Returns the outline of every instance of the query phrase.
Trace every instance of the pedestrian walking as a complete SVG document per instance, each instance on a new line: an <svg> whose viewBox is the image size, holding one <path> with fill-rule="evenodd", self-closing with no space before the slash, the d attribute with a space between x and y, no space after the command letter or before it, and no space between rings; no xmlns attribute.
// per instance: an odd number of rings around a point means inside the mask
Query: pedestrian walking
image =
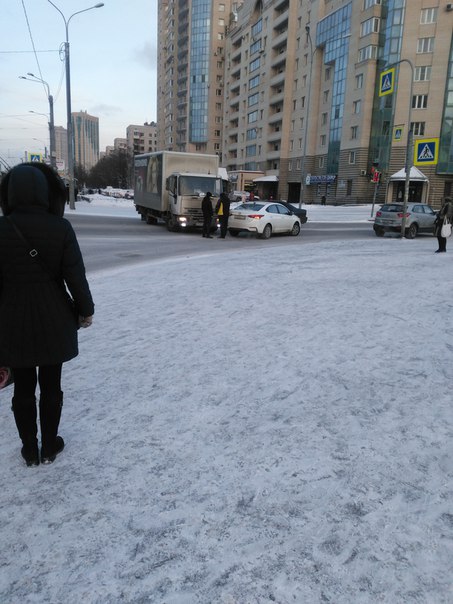
<svg viewBox="0 0 453 604"><path fill-rule="evenodd" d="M230 211L230 199L225 193L221 193L218 201L216 205L215 211L219 218L220 224L220 234L219 238L224 239L227 233L228 223Z"/></svg>
<svg viewBox="0 0 453 604"><path fill-rule="evenodd" d="M202 236L205 238L213 238L210 234L212 222L213 214L214 214L212 204L212 193L208 191L202 201L203 225Z"/></svg>
<svg viewBox="0 0 453 604"><path fill-rule="evenodd" d="M12 409L22 445L21 454L28 466L35 466L41 463L52 463L64 447L64 440L58 433L63 401L61 386L62 364L78 355L77 328L91 326L94 306L86 276L82 255L71 223L63 217L66 195L65 185L56 172L44 164L21 164L12 169L4 176L0 185L0 206L4 215L0 219L0 363L12 369L14 380ZM39 453L38 439L36 389L39 383L39 418L41 437L41 449ZM66 291L66 285L73 299L73 304Z"/></svg>
<svg viewBox="0 0 453 604"><path fill-rule="evenodd" d="M445 222L449 227L451 234L451 227L453 220L453 206L452 201L450 197L445 197L442 204L441 208L438 213L435 223L435 234L438 240L438 248L435 253L446 253L446 247L447 237L442 233L442 229Z"/></svg>

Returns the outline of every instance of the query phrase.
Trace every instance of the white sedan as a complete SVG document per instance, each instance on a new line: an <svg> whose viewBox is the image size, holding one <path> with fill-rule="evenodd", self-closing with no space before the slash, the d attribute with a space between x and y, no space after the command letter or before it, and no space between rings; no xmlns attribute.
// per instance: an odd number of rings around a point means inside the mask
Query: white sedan
<svg viewBox="0 0 453 604"><path fill-rule="evenodd" d="M274 233L287 233L293 236L298 236L300 232L300 221L296 215L283 205L276 202L245 202L231 210L228 225L228 231L232 236L236 236L241 232L251 232L267 240Z"/></svg>

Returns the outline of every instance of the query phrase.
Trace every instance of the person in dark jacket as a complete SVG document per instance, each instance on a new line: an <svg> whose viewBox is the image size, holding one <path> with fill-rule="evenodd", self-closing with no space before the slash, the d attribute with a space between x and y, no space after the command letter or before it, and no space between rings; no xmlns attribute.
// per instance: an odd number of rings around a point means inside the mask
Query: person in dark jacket
<svg viewBox="0 0 453 604"><path fill-rule="evenodd" d="M441 235L442 226L445 218L451 225L453 222L453 206L451 198L445 197L440 210L439 211L435 223L435 230L434 234L437 236L438 242L438 248L435 253L446 253L446 247L447 239Z"/></svg>
<svg viewBox="0 0 453 604"><path fill-rule="evenodd" d="M230 199L226 193L221 193L218 201L216 205L215 211L219 218L220 224L220 234L219 238L225 238L227 232L229 216L230 212Z"/></svg>
<svg viewBox="0 0 453 604"><path fill-rule="evenodd" d="M4 176L0 185L0 206L4 215L0 218L0 363L11 368L14 376L14 387L12 409L22 445L21 454L28 466L53 462L64 447L64 442L58 432L63 401L61 386L62 364L78 355L77 329L91 325L94 306L86 276L83 260L76 236L70 222L62 217L65 204L65 185L53 169L42 164L22 164L13 168ZM39 454L37 435L37 410L35 394L38 383L40 392L39 405L39 417L41 432L41 450ZM66 285L74 301L78 319L74 314L65 290ZM31 248L37 251L37 257L29 253Z"/></svg>
<svg viewBox="0 0 453 604"><path fill-rule="evenodd" d="M202 201L203 225L202 236L208 238L213 238L210 234L211 227L213 214L213 210L211 198L212 198L212 193L208 191Z"/></svg>

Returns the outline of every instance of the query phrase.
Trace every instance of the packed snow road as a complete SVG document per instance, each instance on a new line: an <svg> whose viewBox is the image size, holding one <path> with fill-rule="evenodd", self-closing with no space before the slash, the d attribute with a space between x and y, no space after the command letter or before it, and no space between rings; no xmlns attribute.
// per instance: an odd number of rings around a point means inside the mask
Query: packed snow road
<svg viewBox="0 0 453 604"><path fill-rule="evenodd" d="M203 239L200 233L195 232L179 233L169 233L163 225L148 225L141 221L138 216L103 216L82 214L77 211L66 213L76 231L84 256L88 272L146 262L151 258L158 260L165 258L201 255L237 250L242 250L246 253L252 253L257 250L283 246L288 247L289 258L303 244L339 240L355 239L359 240L375 238L370 222L343 223L333 222L312 223L308 222L302 226L301 233L298 237L280 235L264 241L248 233L235 238L229 237L225 240L219 240L215 237L211 240Z"/></svg>

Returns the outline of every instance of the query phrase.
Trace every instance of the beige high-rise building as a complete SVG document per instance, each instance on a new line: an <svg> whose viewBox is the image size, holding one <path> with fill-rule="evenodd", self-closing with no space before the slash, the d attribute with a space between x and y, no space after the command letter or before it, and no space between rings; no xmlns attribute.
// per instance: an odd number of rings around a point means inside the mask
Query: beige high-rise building
<svg viewBox="0 0 453 604"><path fill-rule="evenodd" d="M410 182L409 199L426 201L438 206L442 197L453 193L453 52L452 48L453 4L437 0L252 0L220 3L215 2L160 0L159 9L158 123L159 127L159 148L183 151L218 152L223 166L234 174L264 172L255 183L260 194L277 196L290 201L344 203L403 198L405 185L404 172L406 160L421 172ZM379 184L374 183L372 174L378 172ZM414 147L407 155L408 143Z"/></svg>
<svg viewBox="0 0 453 604"><path fill-rule="evenodd" d="M89 115L86 111L72 112L72 125L74 137L74 153L75 165L79 165L84 167L88 172L99 160L99 118Z"/></svg>
<svg viewBox="0 0 453 604"><path fill-rule="evenodd" d="M60 171L63 173L67 170L68 166L68 157L67 136L67 132L66 128L59 126L55 126L55 148L57 165Z"/></svg>
<svg viewBox="0 0 453 604"><path fill-rule="evenodd" d="M158 141L160 149L179 151L211 153L221 153L223 117L225 53L225 40L232 13L238 3L230 0L217 1L211 0L193 0L183 2L179 0L159 0L158 13L159 25L158 86L157 110L159 130Z"/></svg>

